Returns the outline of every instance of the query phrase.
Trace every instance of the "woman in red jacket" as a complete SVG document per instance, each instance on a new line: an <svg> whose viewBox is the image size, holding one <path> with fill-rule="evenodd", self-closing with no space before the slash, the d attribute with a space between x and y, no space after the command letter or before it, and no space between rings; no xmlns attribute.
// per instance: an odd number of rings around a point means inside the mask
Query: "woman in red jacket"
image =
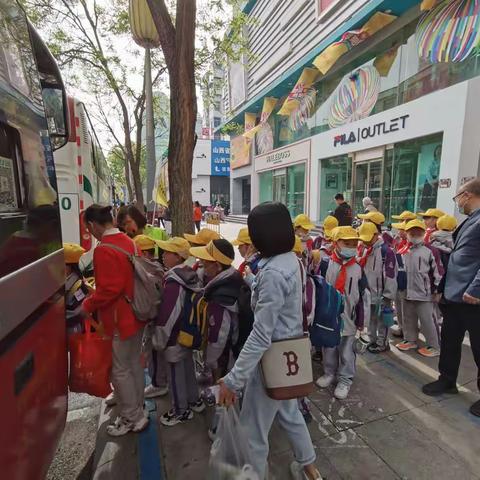
<svg viewBox="0 0 480 480"><path fill-rule="evenodd" d="M143 329L144 324L137 320L127 299L133 297L134 281L133 268L126 254L114 248L119 248L133 255L136 250L132 240L113 226L111 208L93 204L85 212L85 222L88 230L100 243L95 249L93 258L96 290L82 303L84 308L89 315L96 311L98 320L102 323L106 334L113 337L111 379L115 393L115 398L119 408L119 415L115 422L107 428L107 433L113 436L121 436L131 431L138 432L146 428L149 423L143 412L144 392L144 375L140 360Z"/></svg>

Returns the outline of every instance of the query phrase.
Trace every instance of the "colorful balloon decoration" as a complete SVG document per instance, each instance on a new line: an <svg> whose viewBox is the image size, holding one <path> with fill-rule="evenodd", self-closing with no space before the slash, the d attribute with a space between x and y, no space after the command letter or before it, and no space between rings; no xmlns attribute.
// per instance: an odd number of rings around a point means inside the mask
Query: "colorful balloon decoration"
<svg viewBox="0 0 480 480"><path fill-rule="evenodd" d="M343 79L333 94L329 117L329 127L334 128L368 117L375 106L380 92L380 75L374 66L367 66L358 69Z"/></svg>
<svg viewBox="0 0 480 480"><path fill-rule="evenodd" d="M306 123L312 112L316 102L316 93L317 93L315 88L308 88L304 94L304 95L298 98L298 106L290 113L288 122L289 128L293 131L297 131Z"/></svg>
<svg viewBox="0 0 480 480"><path fill-rule="evenodd" d="M273 132L271 126L267 121L261 127L257 133L255 139L256 141L257 155L265 154L273 150L274 146L274 141Z"/></svg>
<svg viewBox="0 0 480 480"><path fill-rule="evenodd" d="M422 17L416 30L416 40L419 57L432 63L449 62L460 62L464 60L480 45L480 0L448 0L440 3Z"/></svg>

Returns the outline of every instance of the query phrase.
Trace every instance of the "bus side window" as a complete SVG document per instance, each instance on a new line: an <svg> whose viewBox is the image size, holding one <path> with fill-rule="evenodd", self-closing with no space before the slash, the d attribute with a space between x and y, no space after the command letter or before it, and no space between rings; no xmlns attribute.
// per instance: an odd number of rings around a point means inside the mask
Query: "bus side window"
<svg viewBox="0 0 480 480"><path fill-rule="evenodd" d="M19 136L16 130L0 123L0 214L18 212L22 207L24 202L23 193L23 188L19 185L23 182L22 173L20 169L21 163L19 159Z"/></svg>

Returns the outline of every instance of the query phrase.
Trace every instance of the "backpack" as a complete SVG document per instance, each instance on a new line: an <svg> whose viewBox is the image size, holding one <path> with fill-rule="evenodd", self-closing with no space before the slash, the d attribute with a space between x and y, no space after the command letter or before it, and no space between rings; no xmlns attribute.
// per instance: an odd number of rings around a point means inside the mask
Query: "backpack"
<svg viewBox="0 0 480 480"><path fill-rule="evenodd" d="M178 344L193 350L204 350L207 344L208 332L208 314L207 316L208 303L204 298L202 293L194 292L186 289L184 303L180 320L179 331L177 339Z"/></svg>
<svg viewBox="0 0 480 480"><path fill-rule="evenodd" d="M310 338L312 343L316 348L325 347L335 347L339 345L341 338L342 322L341 315L344 310L344 301L342 295L331 285L325 280L324 276L316 275L308 275L313 280L315 287L315 310L313 322L310 328Z"/></svg>
<svg viewBox="0 0 480 480"><path fill-rule="evenodd" d="M232 351L236 359L238 357L241 351L253 328L254 320L254 314L251 305L251 291L248 285L245 282L240 288L239 295L237 300L239 309L238 316L238 339L232 346Z"/></svg>
<svg viewBox="0 0 480 480"><path fill-rule="evenodd" d="M161 299L161 293L157 287L158 282L158 278L152 274L151 261L145 257L139 256L136 245L135 246L135 252L133 255L120 247L109 243L102 243L99 245L108 247L125 254L133 267L134 279L134 289L133 298L128 298L125 294L125 300L130 304L137 319L144 322L150 322L157 314L158 305Z"/></svg>

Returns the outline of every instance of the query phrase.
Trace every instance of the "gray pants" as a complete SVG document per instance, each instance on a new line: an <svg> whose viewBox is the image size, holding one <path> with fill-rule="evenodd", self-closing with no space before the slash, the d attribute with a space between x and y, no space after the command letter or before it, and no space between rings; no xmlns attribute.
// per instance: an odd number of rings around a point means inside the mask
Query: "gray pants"
<svg viewBox="0 0 480 480"><path fill-rule="evenodd" d="M253 465L259 476L263 480L266 474L269 448L269 432L276 417L288 437L296 459L303 466L315 463L316 456L310 435L296 399L279 401L268 397L262 380L260 371L258 367L246 386L240 416L240 422L248 428L248 441L253 461Z"/></svg>
<svg viewBox="0 0 480 480"><path fill-rule="evenodd" d="M336 376L339 383L343 383L350 386L352 384L356 371L356 354L353 347L355 340L355 335L350 335L348 336L342 336L340 344L338 347L328 348L323 348L323 364L325 376L326 375Z"/></svg>
<svg viewBox="0 0 480 480"><path fill-rule="evenodd" d="M395 308L397 316L397 321L398 327L402 330L403 330L404 320L404 303L406 295L406 291L404 290L402 291L398 290L396 295L395 302Z"/></svg>
<svg viewBox="0 0 480 480"><path fill-rule="evenodd" d="M389 328L385 326L379 311L378 305L371 305L371 313L370 322L368 330L369 337L371 342L383 347L388 346L389 334Z"/></svg>
<svg viewBox="0 0 480 480"><path fill-rule="evenodd" d="M427 302L408 300L404 300L404 339L410 342L418 343L419 329L418 323L420 319L420 329L423 335L425 336L427 345L436 349L440 349L439 340L439 331L434 314L434 302Z"/></svg>
<svg viewBox="0 0 480 480"><path fill-rule="evenodd" d="M135 423L142 419L143 415L144 391L144 372L141 363L141 352L143 331L142 330L125 340L121 340L117 334L114 335L112 346L112 366L111 379L114 389L120 416L129 421Z"/></svg>
<svg viewBox="0 0 480 480"><path fill-rule="evenodd" d="M185 412L191 403L196 403L199 399L199 394L194 365L192 352L188 350L184 359L174 363L168 363L168 376L173 408L176 414L179 415Z"/></svg>

